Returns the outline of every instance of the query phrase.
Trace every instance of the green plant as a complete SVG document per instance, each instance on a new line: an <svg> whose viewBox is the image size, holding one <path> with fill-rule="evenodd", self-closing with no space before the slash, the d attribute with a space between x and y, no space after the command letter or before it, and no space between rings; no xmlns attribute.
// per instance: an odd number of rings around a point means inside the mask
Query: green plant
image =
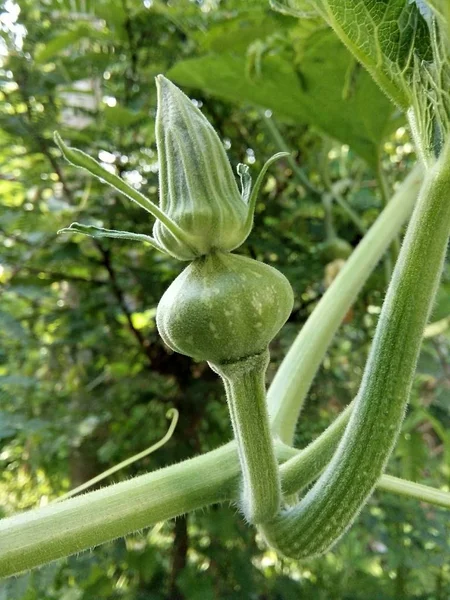
<svg viewBox="0 0 450 600"><path fill-rule="evenodd" d="M449 184L448 163L448 139L443 100L434 98L432 94L420 94L422 104L411 114L415 121L418 140L426 167L425 183L392 281L363 383L342 442L337 444L351 409L312 446L294 458L294 450L276 442L273 451L280 462L287 461L279 470L285 499L316 478L337 450L324 473L299 505L273 517L278 508L278 471L273 467L266 488L257 488L261 483L255 443L261 443L261 432L253 425L247 432L241 417L231 410L238 439L241 470L245 478L242 502L244 509L256 501L257 509L246 508L246 516L259 523L266 536L286 554L301 556L321 551L341 535L376 484L405 493L411 485L380 476L401 421L422 332L434 294L448 237L448 205L445 201ZM236 450L230 445L211 454L148 476L26 515L4 521L2 528L5 551L0 557L2 572L8 574L77 550L149 524L213 502L238 499L239 473ZM355 252L303 330L314 331L314 345L303 331L269 391L269 405L274 433L289 443L307 387L340 320L373 266L396 233L413 203L420 176L415 172L405 183L380 218L391 227L385 230L379 223ZM227 357L202 354L202 358L210 359L224 378L231 406L242 407L244 399L252 406L249 390L255 395L259 409L258 421L267 433L261 389L262 366L249 365L257 376L248 383L240 371L236 393L230 387L236 380L236 373L230 373L230 365L215 364ZM403 108L408 108L413 97L409 93L410 79L397 90L395 76L384 73L384 64L375 78ZM160 213L156 215L182 246L184 259L186 250L204 252L193 237L198 236ZM140 239L162 248L162 235L153 239L117 231L87 230L77 224L70 229L96 235ZM321 4L325 14L341 34L349 29L332 2ZM417 495L448 506L448 496L413 486ZM273 464L270 439L263 440L261 458ZM434 130L438 123L439 144L430 144L430 128ZM164 241L166 251L172 249L174 240L168 235ZM312 350L302 363L297 357L311 346ZM410 307L411 293L418 298L417 306ZM421 66L417 65L413 81L416 86ZM244 196L248 181L241 170ZM369 461L367 468L360 468L359 459ZM259 345L249 353L263 354ZM364 62L362 54L357 48L354 53ZM296 379L302 379L302 388L295 386ZM330 512L319 510L325 502ZM116 187L125 190L119 181L114 180ZM424 263L424 247L430 252ZM239 352L233 360L247 357ZM127 189L127 193L136 199L136 193ZM410 342L402 353L405 338ZM323 534L314 536L316 526ZM441 155L435 166L435 152ZM346 512L335 514L338 506ZM402 72L409 72L399 61ZM376 66L366 61L373 72ZM282 320L274 325L274 334ZM350 36L349 46L356 41ZM446 75L446 62L441 70ZM326 312L331 303L334 310Z"/></svg>

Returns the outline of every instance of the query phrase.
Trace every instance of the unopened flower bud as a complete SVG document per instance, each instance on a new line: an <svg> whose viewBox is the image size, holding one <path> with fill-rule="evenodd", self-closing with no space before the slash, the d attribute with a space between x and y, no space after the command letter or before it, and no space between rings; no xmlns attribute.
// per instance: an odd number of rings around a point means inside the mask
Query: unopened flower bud
<svg viewBox="0 0 450 600"><path fill-rule="evenodd" d="M166 78L160 75L156 79L158 91L158 109L156 119L156 137L159 157L160 209L188 235L189 245L175 237L161 221L156 221L153 232L156 240L170 254L182 260L191 260L216 250L228 252L240 246L248 235L247 217L249 208L240 193L223 145L216 132L201 112L185 94Z"/></svg>

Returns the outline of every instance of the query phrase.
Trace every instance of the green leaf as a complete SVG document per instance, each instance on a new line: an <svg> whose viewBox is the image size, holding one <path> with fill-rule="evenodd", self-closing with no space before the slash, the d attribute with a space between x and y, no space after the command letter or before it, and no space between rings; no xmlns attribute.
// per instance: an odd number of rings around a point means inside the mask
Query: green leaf
<svg viewBox="0 0 450 600"><path fill-rule="evenodd" d="M367 69L374 79L389 97L400 107L405 110L411 105L411 95L410 82L412 77L415 56L421 61L432 60L432 55L428 27L420 12L418 4L403 0L329 0L310 0L323 17L333 28L338 36L355 56ZM301 9L305 5L303 0L298 3L294 0L279 0L274 8L281 6L284 12L295 14L297 3Z"/></svg>
<svg viewBox="0 0 450 600"><path fill-rule="evenodd" d="M245 52L250 43L257 39L262 39L281 30L279 29L294 25L296 21L292 21L280 18L277 14L257 7L257 9L240 12L236 17L219 22L210 26L207 32L199 33L193 35L199 43L202 50L211 52L222 52L226 51L241 52Z"/></svg>
<svg viewBox="0 0 450 600"><path fill-rule="evenodd" d="M142 112L136 112L119 105L112 107L106 106L103 110L107 124L116 127L125 127L134 126L141 122L145 119L148 118L146 114Z"/></svg>
<svg viewBox="0 0 450 600"><path fill-rule="evenodd" d="M373 82L368 74L358 67L357 63L331 31L320 30L307 37L299 69L295 69L291 61L273 53L263 55L261 76L250 80L246 76L246 60L243 55L229 54L215 54L178 62L167 75L181 85L199 88L223 98L240 103L248 103L272 110L279 119L290 122L315 125L325 133L351 146L353 150L371 164L375 163L379 147L386 134L394 127L393 108L389 101Z"/></svg>

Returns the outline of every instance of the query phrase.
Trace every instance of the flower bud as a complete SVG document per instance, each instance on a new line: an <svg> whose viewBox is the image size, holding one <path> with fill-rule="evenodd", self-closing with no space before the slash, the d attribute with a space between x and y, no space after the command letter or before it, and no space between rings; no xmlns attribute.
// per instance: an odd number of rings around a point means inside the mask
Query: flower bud
<svg viewBox="0 0 450 600"><path fill-rule="evenodd" d="M288 318L293 306L293 293L289 282L279 271L261 262L238 255L226 253L215 253L194 260L177 278L166 291L157 308L156 319L158 330L165 343L174 350L199 360L206 360L213 364L236 362L264 351Z"/></svg>
<svg viewBox="0 0 450 600"><path fill-rule="evenodd" d="M158 93L158 107L156 119L156 136L159 160L160 209L185 232L190 245L178 238L159 220L154 225L153 234L158 243L171 255L181 260L191 260L214 251L228 252L241 245L249 233L247 218L249 207L241 196L232 170L222 143L212 126L200 111L185 94L166 78L160 75L156 78Z"/></svg>

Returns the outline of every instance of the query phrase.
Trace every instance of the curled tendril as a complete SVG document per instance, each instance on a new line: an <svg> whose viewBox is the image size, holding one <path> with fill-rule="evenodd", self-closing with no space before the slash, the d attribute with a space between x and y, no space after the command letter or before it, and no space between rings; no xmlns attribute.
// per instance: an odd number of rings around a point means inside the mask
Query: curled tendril
<svg viewBox="0 0 450 600"><path fill-rule="evenodd" d="M67 493L57 498L54 502L59 502L67 499L79 493L129 465L149 455L165 445L171 438L177 425L179 417L179 411L175 408L170 408L166 413L166 417L172 420L166 433L159 441L142 451L119 463L79 486L71 490Z"/></svg>

